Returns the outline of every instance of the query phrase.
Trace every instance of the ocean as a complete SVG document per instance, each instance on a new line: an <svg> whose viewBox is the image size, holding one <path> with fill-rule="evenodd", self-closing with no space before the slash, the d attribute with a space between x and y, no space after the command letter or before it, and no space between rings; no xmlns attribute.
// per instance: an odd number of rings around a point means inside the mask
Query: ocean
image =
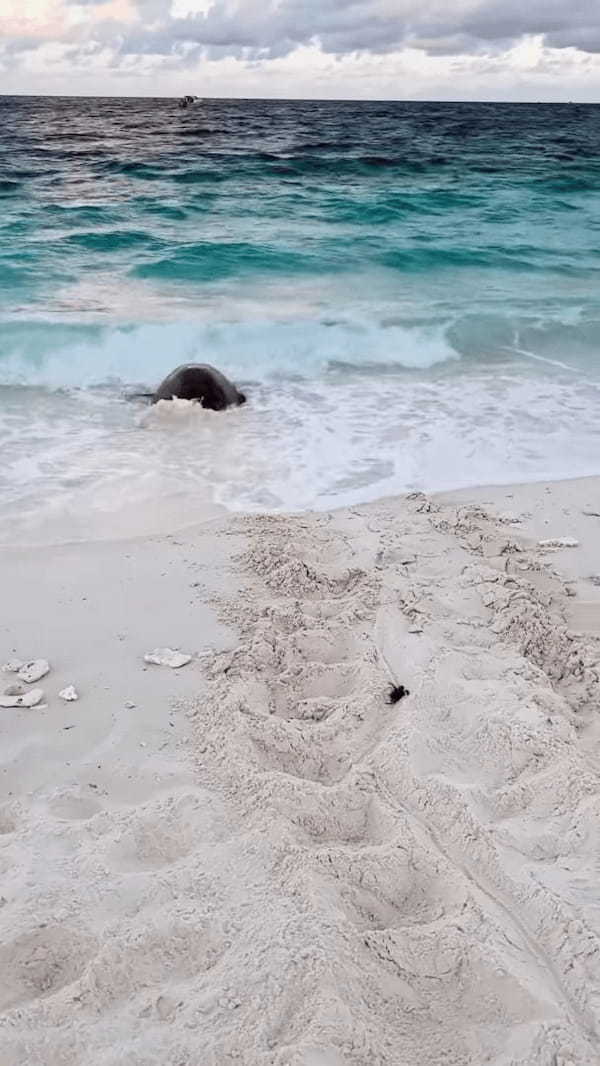
<svg viewBox="0 0 600 1066"><path fill-rule="evenodd" d="M216 505L243 511L326 509L408 491L600 474L600 105L204 100L182 111L175 100L2 97L0 112L0 542L43 542L141 533L203 518ZM128 394L151 389L175 366L188 360L213 363L249 394L247 406L219 414L176 404L163 412Z"/></svg>

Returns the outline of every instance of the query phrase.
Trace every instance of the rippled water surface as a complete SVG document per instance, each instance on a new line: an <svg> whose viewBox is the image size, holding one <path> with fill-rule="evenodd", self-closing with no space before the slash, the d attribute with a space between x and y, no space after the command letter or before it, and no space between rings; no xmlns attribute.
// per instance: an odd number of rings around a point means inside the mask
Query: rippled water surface
<svg viewBox="0 0 600 1066"><path fill-rule="evenodd" d="M99 535L167 527L171 519L194 521L215 503L249 509L327 507L408 490L600 472L600 107L592 106L242 101L206 100L182 112L172 100L4 98L0 104L0 540ZM248 389L248 406L218 417L199 410L149 411L123 393L152 387L178 363L195 359L214 363Z"/></svg>

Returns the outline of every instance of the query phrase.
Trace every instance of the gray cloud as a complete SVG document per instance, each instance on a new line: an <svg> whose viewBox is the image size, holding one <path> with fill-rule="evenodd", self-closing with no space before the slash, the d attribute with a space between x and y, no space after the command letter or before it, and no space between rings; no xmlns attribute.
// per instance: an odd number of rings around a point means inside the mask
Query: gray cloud
<svg viewBox="0 0 600 1066"><path fill-rule="evenodd" d="M451 9L448 0L398 0L394 3L377 0L285 0L271 7L260 0L215 0L207 14L178 19L169 16L170 0L138 0L137 6L145 29L138 27L133 33L125 34L122 49L168 54L178 42L189 41L208 51L251 57L285 55L297 46L318 42L325 52L335 55L357 52L386 53L409 44L417 45L434 54L475 54L508 46L526 34L543 34L549 44L559 48L573 46L588 52L600 52L600 3L584 0L483 0L475 4L462 0L454 0Z"/></svg>
<svg viewBox="0 0 600 1066"><path fill-rule="evenodd" d="M183 64L195 62L201 54L213 59L229 56L250 60L284 57L300 45L318 43L325 53L338 56L355 53L385 54L410 44L434 55L497 54L527 34L541 34L549 45L560 49L572 46L589 53L600 53L600 0L278 0L214 0L207 13L177 19L170 14L171 0L136 0L139 20L130 25L107 19L71 30L65 42L75 46L92 39L122 55L143 55L180 56ZM13 53L40 43L30 40L5 42ZM103 0L75 0L79 3L99 3Z"/></svg>

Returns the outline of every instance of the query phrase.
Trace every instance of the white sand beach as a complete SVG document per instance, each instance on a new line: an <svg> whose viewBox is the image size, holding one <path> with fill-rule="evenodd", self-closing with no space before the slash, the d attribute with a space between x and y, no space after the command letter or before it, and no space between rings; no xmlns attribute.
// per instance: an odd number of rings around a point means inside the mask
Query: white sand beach
<svg viewBox="0 0 600 1066"><path fill-rule="evenodd" d="M600 1061L600 478L392 499L329 513L271 517L222 515L169 535L34 548L9 546L1 552L0 660L48 658L42 707L0 709L0 1066L596 1066ZM193 655L179 670L144 663L144 653L166 645ZM80 699L68 704L57 693L72 683ZM391 684L410 693L391 705L387 699ZM567 539L573 547L539 546L540 541ZM15 679L4 672L2 690Z"/></svg>

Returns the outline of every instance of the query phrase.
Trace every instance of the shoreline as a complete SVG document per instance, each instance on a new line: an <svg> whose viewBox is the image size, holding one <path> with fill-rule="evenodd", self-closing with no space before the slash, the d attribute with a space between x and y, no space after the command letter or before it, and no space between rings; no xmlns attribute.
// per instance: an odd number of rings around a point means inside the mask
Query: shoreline
<svg viewBox="0 0 600 1066"><path fill-rule="evenodd" d="M304 516L317 517L324 514L336 514L348 510L388 505L414 494L407 491L328 508L288 510L253 510L231 509L224 504L207 499L203 503L205 514L187 521L178 517L185 509L185 501L178 498L167 523L162 516L158 525L146 530L129 531L92 538L27 541L0 541L0 551L27 551L63 549L95 545L122 543L132 544L152 538L166 538L193 532L219 521L276 516L292 519ZM531 491L536 498L542 491L551 490L556 486L572 486L576 497L580 492L585 496L588 488L591 500L598 499L597 485L600 481L600 473L580 476L470 485L434 490L414 490L441 503L459 502L465 504L484 501L493 507L503 498L509 501L517 499L525 506L527 494ZM110 521L113 527L125 518L127 524L127 509L112 516L108 512L104 522ZM152 501L148 511L156 510L156 501ZM575 498L572 505L578 506ZM597 506L600 513L600 499Z"/></svg>
<svg viewBox="0 0 600 1066"><path fill-rule="evenodd" d="M599 477L396 497L328 512L264 515L224 514L169 534L3 551L0 574L10 608L0 627L0 659L46 656L54 669L42 682L49 707L0 711L0 1066L173 1066L202 1058L203 1066L330 1066L399 1063L594 1066L600 1045L600 920L596 903L597 815L600 810L600 586L589 579L599 572L600 482ZM193 653L193 661L179 671L144 665L143 653L163 644ZM65 705L56 695L69 682L81 692L79 702ZM577 539L577 548L539 548L539 539ZM387 705L390 685L405 685L411 695Z"/></svg>

